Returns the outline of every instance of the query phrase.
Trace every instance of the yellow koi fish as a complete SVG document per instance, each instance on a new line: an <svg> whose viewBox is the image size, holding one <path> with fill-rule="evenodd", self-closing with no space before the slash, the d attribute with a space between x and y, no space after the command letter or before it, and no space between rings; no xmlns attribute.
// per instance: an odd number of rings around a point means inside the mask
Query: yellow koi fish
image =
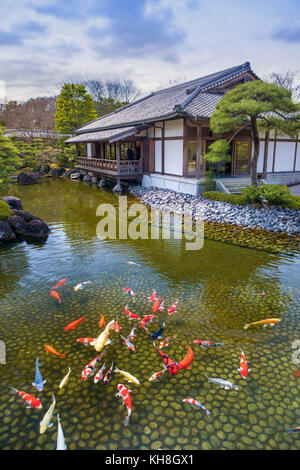
<svg viewBox="0 0 300 470"><path fill-rule="evenodd" d="M137 385L141 384L140 383L138 379L129 373L125 371L119 370L116 366L115 368L115 372L118 373L119 373L125 377L127 381L131 382Z"/></svg>
<svg viewBox="0 0 300 470"><path fill-rule="evenodd" d="M282 320L275 318L269 318L271 319L267 319L259 321L244 325L244 329L248 329L250 326L261 325L264 327L270 326L274 326L275 324L280 322Z"/></svg>
<svg viewBox="0 0 300 470"><path fill-rule="evenodd" d="M59 387L60 389L64 387L67 383L68 382L71 371L71 370L70 366L68 372L66 375L62 380L60 383Z"/></svg>
<svg viewBox="0 0 300 470"><path fill-rule="evenodd" d="M105 345L110 344L111 341L109 339L110 330L114 328L114 326L115 320L112 320L101 333L95 341L95 343L93 344L96 351L99 352L103 349Z"/></svg>

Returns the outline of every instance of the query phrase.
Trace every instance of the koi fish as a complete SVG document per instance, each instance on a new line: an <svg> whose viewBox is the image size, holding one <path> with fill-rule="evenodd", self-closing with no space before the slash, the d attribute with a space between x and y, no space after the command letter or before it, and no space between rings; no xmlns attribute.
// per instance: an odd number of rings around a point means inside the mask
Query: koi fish
<svg viewBox="0 0 300 470"><path fill-rule="evenodd" d="M67 332L68 331L76 328L80 323L84 322L87 315L86 315L81 318L72 322L65 327L64 330L65 331Z"/></svg>
<svg viewBox="0 0 300 470"><path fill-rule="evenodd" d="M237 370L241 374L242 378L246 379L247 375L251 372L251 369L248 369L248 367L245 355L242 349L240 348L241 349L241 353L240 366Z"/></svg>
<svg viewBox="0 0 300 470"><path fill-rule="evenodd" d="M40 434L41 434L45 433L48 428L53 426L53 422L52 424L51 421L56 403L55 396L52 394L53 401L49 408L44 417L40 423Z"/></svg>
<svg viewBox="0 0 300 470"><path fill-rule="evenodd" d="M161 298L162 297L158 296L153 305L152 309L154 313L156 313L158 309L160 304Z"/></svg>
<svg viewBox="0 0 300 470"><path fill-rule="evenodd" d="M165 321L163 321L163 324L161 328L157 331L151 334L149 338L152 340L159 339L163 338L162 337L161 335L163 334L165 327Z"/></svg>
<svg viewBox="0 0 300 470"><path fill-rule="evenodd" d="M62 354L57 352L53 347L49 345L45 345L46 350L52 354L57 356L60 357L64 357L67 355L64 353Z"/></svg>
<svg viewBox="0 0 300 470"><path fill-rule="evenodd" d="M207 375L208 382L213 383L220 385L220 387L226 390L230 390L230 389L238 391L238 387L229 381L219 378L209 378Z"/></svg>
<svg viewBox="0 0 300 470"><path fill-rule="evenodd" d="M40 401L36 398L30 395L25 392L18 390L12 387L8 387L11 389L18 395L20 396L27 405L26 408L31 408L42 409L42 405Z"/></svg>
<svg viewBox="0 0 300 470"><path fill-rule="evenodd" d="M129 340L125 338L121 335L120 336L123 340L123 341L127 348L133 351L135 351L135 347Z"/></svg>
<svg viewBox="0 0 300 470"><path fill-rule="evenodd" d="M203 340L194 340L193 342L197 344L202 348L216 347L220 347L224 345L224 343L216 343L211 341Z"/></svg>
<svg viewBox="0 0 300 470"><path fill-rule="evenodd" d="M139 267L140 265L132 261L126 261L127 264L137 266Z"/></svg>
<svg viewBox="0 0 300 470"><path fill-rule="evenodd" d="M43 389L43 387L46 382L46 380L43 381L42 376L39 369L40 364L39 361L39 357L37 357L36 361L35 378L35 382L32 383L32 384L40 393Z"/></svg>
<svg viewBox="0 0 300 470"><path fill-rule="evenodd" d="M175 312L177 312L176 308L178 303L178 301L176 301L176 302L172 304L168 311L169 316L170 315L174 313Z"/></svg>
<svg viewBox="0 0 300 470"><path fill-rule="evenodd" d="M117 317L114 324L114 331L116 332L120 332L121 327L120 326L118 322L118 317Z"/></svg>
<svg viewBox="0 0 300 470"><path fill-rule="evenodd" d="M94 347L97 352L100 352L104 347L106 345L110 344L111 342L109 339L110 330L113 329L115 321L116 320L112 320L111 322L107 324L106 328L100 334L96 340L95 339Z"/></svg>
<svg viewBox="0 0 300 470"><path fill-rule="evenodd" d="M128 414L125 420L124 425L127 427L129 423L129 421L132 411L132 402L130 394L130 390L127 389L124 385L120 384L118 384L117 387L119 392L115 395L118 397L124 398L123 399L123 403L126 405Z"/></svg>
<svg viewBox="0 0 300 470"><path fill-rule="evenodd" d="M267 319L259 321L244 325L244 329L248 329L250 326L261 325L263 326L261 327L273 326L281 321L281 319L273 318L269 319Z"/></svg>
<svg viewBox="0 0 300 470"><path fill-rule="evenodd" d="M94 370L97 364L101 359L105 351L104 350L101 354L96 357L87 365L85 367L82 372L82 375L81 380L84 381L88 379L94 372Z"/></svg>
<svg viewBox="0 0 300 470"><path fill-rule="evenodd" d="M160 371L153 374L149 379L150 383L152 381L158 381L158 380L167 370L165 367L164 369Z"/></svg>
<svg viewBox="0 0 300 470"><path fill-rule="evenodd" d="M102 367L101 367L97 373L94 378L94 383L98 383L103 377L103 371L104 371L106 367L105 362Z"/></svg>
<svg viewBox="0 0 300 470"><path fill-rule="evenodd" d="M157 296L156 298L157 294L157 293L155 290L149 298L148 296L148 300L151 302L154 302L152 301L156 300Z"/></svg>
<svg viewBox="0 0 300 470"><path fill-rule="evenodd" d="M161 356L163 360L166 369L167 369L171 375L176 376L178 371L178 366L176 362L174 361L162 351L159 350L155 344L154 340L153 343L154 347Z"/></svg>
<svg viewBox="0 0 300 470"><path fill-rule="evenodd" d="M285 430L288 432L300 432L300 427L297 427L293 428L289 428Z"/></svg>
<svg viewBox="0 0 300 470"><path fill-rule="evenodd" d="M188 349L188 352L184 359L181 360L178 364L178 370L185 369L191 369L190 365L193 361L194 355L193 351L189 346L187 343L186 345Z"/></svg>
<svg viewBox="0 0 300 470"><path fill-rule="evenodd" d="M265 291L262 291L261 295L262 297L266 295Z"/></svg>
<svg viewBox="0 0 300 470"><path fill-rule="evenodd" d="M135 314L130 311L129 312L128 305L126 305L125 308L125 313L129 318L131 320L133 319L140 320L140 317L139 316Z"/></svg>
<svg viewBox="0 0 300 470"><path fill-rule="evenodd" d="M58 300L59 303L62 303L61 299L58 293L54 290L52 290L51 292L50 290L50 295L54 297L54 298Z"/></svg>
<svg viewBox="0 0 300 470"><path fill-rule="evenodd" d="M71 371L71 369L69 366L68 372L64 378L62 380L59 385L59 387L60 389L64 387L68 382Z"/></svg>
<svg viewBox="0 0 300 470"><path fill-rule="evenodd" d="M56 450L67 450L67 446L66 445L63 431L61 426L59 414L57 414L58 427L57 438L57 445Z"/></svg>
<svg viewBox="0 0 300 470"><path fill-rule="evenodd" d="M85 344L83 345L88 346L90 345L93 346L96 340L96 338L78 338L76 341L81 344Z"/></svg>
<svg viewBox="0 0 300 470"><path fill-rule="evenodd" d="M141 384L140 383L138 379L129 373L125 371L119 370L116 366L115 368L115 372L123 375L127 381L131 382L137 385Z"/></svg>
<svg viewBox="0 0 300 470"><path fill-rule="evenodd" d="M82 290L85 285L90 284L91 284L91 281L86 281L81 283L80 283L74 287L74 291L77 292L78 290Z"/></svg>
<svg viewBox="0 0 300 470"><path fill-rule="evenodd" d="M159 310L161 313L164 309L164 301L160 304L159 309Z"/></svg>
<svg viewBox="0 0 300 470"><path fill-rule="evenodd" d="M210 415L210 411L202 404L198 401L194 399L190 398L186 398L182 401L188 404L193 407L198 407L202 409L208 415Z"/></svg>
<svg viewBox="0 0 300 470"><path fill-rule="evenodd" d="M145 316L141 322L141 324L142 328L146 329L148 332L148 330L145 325L150 322L150 324L155 317L156 319L156 315L154 314L150 315Z"/></svg>
<svg viewBox="0 0 300 470"><path fill-rule="evenodd" d="M131 339L131 341L133 341L135 337L135 331L136 327L133 327L130 334L127 339L127 340Z"/></svg>
<svg viewBox="0 0 300 470"><path fill-rule="evenodd" d="M105 322L104 316L102 313L100 316L100 319L98 323L99 327L102 328L104 326Z"/></svg>
<svg viewBox="0 0 300 470"><path fill-rule="evenodd" d="M134 301L136 299L136 295L133 291L133 290L130 289L125 287L124 289L123 287L123 289L125 293L126 294L132 297Z"/></svg>
<svg viewBox="0 0 300 470"><path fill-rule="evenodd" d="M67 280L68 279L63 279L57 283L53 288L53 290L54 290L65 283Z"/></svg>
<svg viewBox="0 0 300 470"><path fill-rule="evenodd" d="M176 339L176 336L171 336L169 337L168 337L163 341L160 343L159 348L160 349L164 348L165 347L169 346L170 340L175 339Z"/></svg>
<svg viewBox="0 0 300 470"><path fill-rule="evenodd" d="M103 381L104 385L108 385L107 384L109 381L110 380L113 369L113 363L112 363L110 368L107 372L105 376Z"/></svg>

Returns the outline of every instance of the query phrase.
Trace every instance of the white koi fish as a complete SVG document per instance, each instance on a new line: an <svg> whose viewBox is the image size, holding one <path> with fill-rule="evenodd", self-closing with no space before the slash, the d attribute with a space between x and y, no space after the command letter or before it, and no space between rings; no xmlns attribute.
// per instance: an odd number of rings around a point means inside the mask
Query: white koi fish
<svg viewBox="0 0 300 470"><path fill-rule="evenodd" d="M51 423L52 415L53 417L54 410L56 403L55 396L52 394L53 401L49 408L44 417L40 423L40 434L41 434L45 433L48 427L52 427L53 425L53 423Z"/></svg>
<svg viewBox="0 0 300 470"><path fill-rule="evenodd" d="M71 371L71 370L70 366L68 372L66 375L62 380L59 385L59 387L60 389L64 387L68 382Z"/></svg>
<svg viewBox="0 0 300 470"><path fill-rule="evenodd" d="M206 376L208 380L210 383L214 383L220 385L220 387L226 390L238 390L238 387L229 381L219 378L210 378L207 376Z"/></svg>
<svg viewBox="0 0 300 470"><path fill-rule="evenodd" d="M210 415L210 411L202 404L198 401L194 399L190 398L186 398L182 401L188 404L192 407L197 407L202 409L208 415Z"/></svg>
<svg viewBox="0 0 300 470"><path fill-rule="evenodd" d="M74 287L74 291L77 292L78 290L82 290L83 289L85 285L90 284L91 284L91 281L87 281L80 283Z"/></svg>
<svg viewBox="0 0 300 470"><path fill-rule="evenodd" d="M56 450L67 450L67 446L66 445L64 436L62 428L60 422L60 418L58 413L57 416L58 426L57 441L57 445Z"/></svg>
<svg viewBox="0 0 300 470"><path fill-rule="evenodd" d="M126 379L126 380L135 384L138 385L140 384L139 380L135 377L129 373L125 371L119 370L116 366L115 368L115 372L118 373L122 374Z"/></svg>

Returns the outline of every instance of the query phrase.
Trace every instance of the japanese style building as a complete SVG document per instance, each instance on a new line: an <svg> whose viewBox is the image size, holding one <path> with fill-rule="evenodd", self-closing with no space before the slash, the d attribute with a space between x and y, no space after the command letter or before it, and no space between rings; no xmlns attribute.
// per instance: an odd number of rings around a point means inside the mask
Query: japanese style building
<svg viewBox="0 0 300 470"><path fill-rule="evenodd" d="M251 69L250 62L181 84L157 91L111 113L86 124L74 131L75 136L67 140L68 143L76 143L78 151L77 166L105 179L115 179L119 185L123 181L137 180L145 186L155 186L198 195L199 182L205 177L205 172L213 167L218 176L249 175L252 144L249 130L245 129L238 133L232 142L232 155L231 162L214 165L208 164L203 157L211 143L221 137L212 133L209 126L211 116L224 93L236 86L258 78ZM300 171L300 139L296 140L269 132L261 135L261 143L258 164L258 171L264 179L269 174L280 174L284 173L295 174Z"/></svg>

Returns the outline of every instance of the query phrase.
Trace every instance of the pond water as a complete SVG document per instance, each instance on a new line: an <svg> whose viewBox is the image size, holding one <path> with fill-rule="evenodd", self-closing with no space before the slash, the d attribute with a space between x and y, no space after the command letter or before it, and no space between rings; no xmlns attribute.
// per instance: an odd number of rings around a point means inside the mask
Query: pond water
<svg viewBox="0 0 300 470"><path fill-rule="evenodd" d="M41 244L18 243L0 247L0 338L6 344L6 364L0 364L1 389L0 404L0 449L56 449L58 411L68 449L300 449L300 434L285 431L300 425L300 378L294 377L294 371L300 367L292 363L293 342L300 339L300 282L300 258L295 241L290 249L274 252L268 240L267 249L254 249L255 242L265 236L262 232L248 233L249 247L207 239L200 251L186 251L182 240L140 240L102 241L96 237L96 207L102 202L118 205L118 198L110 192L76 182L57 179L47 179L37 185L24 187L12 186L8 193L21 198L25 210L44 219L51 227L52 232L47 241ZM86 347L76 342L78 337L97 337L100 332L98 324L101 312L107 323L118 316L122 334L125 338L136 324L135 351L130 351L120 340L118 332L111 332L112 345L107 346L103 359L108 369L111 363L137 377L141 385L128 384L122 375L114 373L106 386L93 380L81 381L81 371L97 354L93 347ZM163 351L178 363L187 353L186 343L194 350L194 360L191 369L180 370L175 378L166 372L158 382L149 382L149 376L162 369L163 362L149 338L149 334L159 329L164 319L166 323L164 337L177 335ZM149 297L154 289L163 298L167 308L178 299L177 312L169 316L166 309L150 324L148 334L137 322L128 320L124 313L125 304L142 317L152 313ZM126 407L116 395L119 382L131 390L133 409L129 426L125 428ZM24 402L9 390L10 386L39 397L43 405L43 410L26 409ZM53 426L44 434L39 434L39 423L52 402L52 392L57 400ZM32 386L37 355L40 359L42 376L47 381L41 393ZM238 391L221 389L217 384L209 383L206 376L227 379L239 387ZM244 324L274 317L282 320L272 328L254 326L245 331ZM245 381L238 371L241 353L239 347L243 348L251 371ZM202 349L193 342L194 338L225 343L221 348ZM211 411L210 416L182 401L189 397L194 398ZM69 281L58 289L62 303L50 296L51 288L64 277ZM64 332L65 325L87 314L86 321L73 330ZM69 382L62 390L57 387L68 370L72 369ZM137 294L135 303L124 294L123 287L129 287ZM49 344L66 357L56 357L46 351L45 344ZM73 287L83 281L92 282L76 292ZM139 266L125 264L128 260L136 262Z"/></svg>

